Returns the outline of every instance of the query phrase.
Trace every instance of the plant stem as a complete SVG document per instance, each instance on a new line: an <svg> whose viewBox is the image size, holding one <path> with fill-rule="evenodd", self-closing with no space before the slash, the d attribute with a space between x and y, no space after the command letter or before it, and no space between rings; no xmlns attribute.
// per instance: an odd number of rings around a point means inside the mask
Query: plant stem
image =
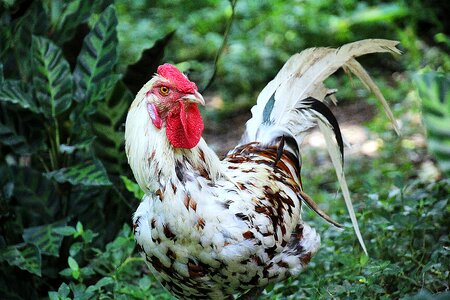
<svg viewBox="0 0 450 300"><path fill-rule="evenodd" d="M128 263L137 262L143 262L143 258L141 257L137 257L129 256L119 265L115 271L116 274L120 272Z"/></svg>
<svg viewBox="0 0 450 300"><path fill-rule="evenodd" d="M113 184L112 187L112 189L116 192L119 197L124 203L124 204L130 208L132 208L132 207L128 202L127 200L122 194L119 190L116 185Z"/></svg>
<svg viewBox="0 0 450 300"><path fill-rule="evenodd" d="M40 155L37 155L38 158L44 168L46 172L49 172L50 171L47 165L43 159Z"/></svg>
<svg viewBox="0 0 450 300"><path fill-rule="evenodd" d="M227 43L229 32L235 16L235 8L237 1L238 0L229 0L231 6L232 12L225 29L224 36L222 43L216 54L214 61L214 67L213 72L211 77L201 92L202 93L206 90L207 90L214 80L217 72L217 68L218 62L222 53L224 52L225 47Z"/></svg>
<svg viewBox="0 0 450 300"><path fill-rule="evenodd" d="M52 129L50 128L48 128L49 138L50 144L49 155L51 168L52 170L56 170L55 152L55 143L53 139L53 135L51 133Z"/></svg>
<svg viewBox="0 0 450 300"><path fill-rule="evenodd" d="M54 124L55 130L54 129L55 141L55 155L56 167L59 167L59 154L60 142L59 125L58 121L56 117L53 117Z"/></svg>

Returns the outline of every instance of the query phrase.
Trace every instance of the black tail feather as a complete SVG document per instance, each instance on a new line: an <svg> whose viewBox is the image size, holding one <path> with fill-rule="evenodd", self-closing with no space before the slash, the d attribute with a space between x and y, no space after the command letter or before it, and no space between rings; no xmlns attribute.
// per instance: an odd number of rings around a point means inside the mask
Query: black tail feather
<svg viewBox="0 0 450 300"><path fill-rule="evenodd" d="M342 159L342 163L344 163L344 146L341 131L337 120L329 108L322 102L312 97L309 97L301 101L304 104L308 105L308 108L313 110L321 114L329 122L332 127L341 153Z"/></svg>

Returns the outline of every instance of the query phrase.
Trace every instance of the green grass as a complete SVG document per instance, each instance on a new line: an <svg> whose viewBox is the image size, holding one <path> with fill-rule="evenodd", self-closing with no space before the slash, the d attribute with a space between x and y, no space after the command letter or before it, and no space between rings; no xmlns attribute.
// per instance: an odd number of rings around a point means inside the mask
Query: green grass
<svg viewBox="0 0 450 300"><path fill-rule="evenodd" d="M414 295L423 290L433 293L448 291L450 257L448 229L450 224L449 198L450 190L450 180L427 181L411 178L416 171L409 162L398 162L394 160L408 155L408 149L395 149L385 147L376 159L361 158L351 161L347 168L347 177L353 194L358 220L369 253L368 257L364 254L355 237L340 194L335 195L336 185L321 183L334 175L331 167L321 166L321 172L332 176L307 176L316 172L314 165L307 164L311 169L305 168L305 185L310 195L318 195L330 215L346 225L346 229L341 232L330 226L306 209L308 222L313 224L321 234L322 246L305 272L297 278L292 278L283 283L276 284L262 299L297 299L301 297L312 299L394 299Z"/></svg>

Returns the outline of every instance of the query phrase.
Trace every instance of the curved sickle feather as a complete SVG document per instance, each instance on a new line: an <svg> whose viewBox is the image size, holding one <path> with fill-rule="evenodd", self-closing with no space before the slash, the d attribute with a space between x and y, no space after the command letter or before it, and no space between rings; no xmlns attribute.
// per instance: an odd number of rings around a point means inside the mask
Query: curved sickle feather
<svg viewBox="0 0 450 300"><path fill-rule="evenodd" d="M344 157L343 154L343 144L342 135L337 121L329 108L322 102L312 97L309 97L304 100L300 101L305 107L298 109L309 109L318 113L318 124L321 131L325 138L326 144L340 185L355 233L362 248L366 255L368 255L366 247L360 231L359 227L353 207L348 187L343 170ZM331 130L334 133L340 152L341 159L339 161L339 153L337 148L332 139ZM326 220L328 220L322 216Z"/></svg>
<svg viewBox="0 0 450 300"><path fill-rule="evenodd" d="M329 223L340 229L342 229L344 226L336 222L323 211L320 208L311 197L304 192L300 190L300 194L305 203L309 206L308 207L318 214L321 217Z"/></svg>

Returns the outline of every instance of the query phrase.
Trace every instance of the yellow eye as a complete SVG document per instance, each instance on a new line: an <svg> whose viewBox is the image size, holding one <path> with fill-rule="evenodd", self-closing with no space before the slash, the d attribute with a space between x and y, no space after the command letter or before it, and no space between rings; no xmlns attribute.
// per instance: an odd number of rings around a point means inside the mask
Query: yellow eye
<svg viewBox="0 0 450 300"><path fill-rule="evenodd" d="M168 95L170 90L169 89L167 86L161 86L159 90L161 95L165 95L164 96Z"/></svg>

